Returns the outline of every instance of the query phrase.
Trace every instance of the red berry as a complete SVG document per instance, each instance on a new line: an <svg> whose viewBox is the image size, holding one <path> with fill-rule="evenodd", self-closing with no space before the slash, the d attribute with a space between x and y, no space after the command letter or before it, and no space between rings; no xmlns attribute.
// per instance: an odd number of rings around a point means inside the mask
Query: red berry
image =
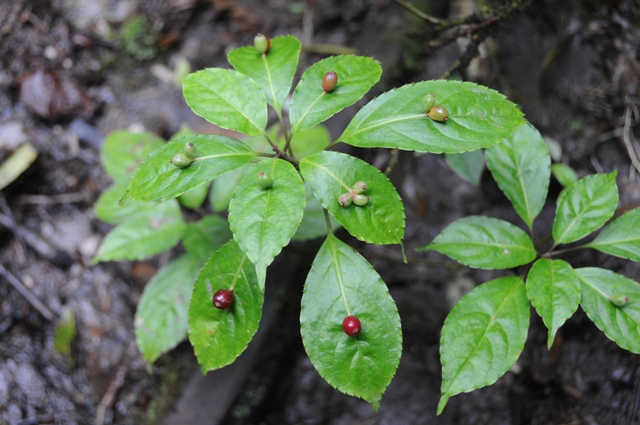
<svg viewBox="0 0 640 425"><path fill-rule="evenodd" d="M213 303L216 308L221 309L225 309L229 308L232 304L234 300L233 291L226 289L220 289L214 294L213 299Z"/></svg>
<svg viewBox="0 0 640 425"><path fill-rule="evenodd" d="M338 81L338 77L336 73L334 71L330 71L325 74L322 80L322 87L325 92L330 92L334 90L336 86Z"/></svg>
<svg viewBox="0 0 640 425"><path fill-rule="evenodd" d="M352 315L347 315L343 321L342 326L345 333L350 336L354 337L361 333L361 322L357 317Z"/></svg>

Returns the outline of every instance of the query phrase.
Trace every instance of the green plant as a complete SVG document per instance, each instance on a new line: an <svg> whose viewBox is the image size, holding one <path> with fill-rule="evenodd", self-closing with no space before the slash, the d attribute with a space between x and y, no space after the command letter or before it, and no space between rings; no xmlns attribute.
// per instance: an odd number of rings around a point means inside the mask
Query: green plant
<svg viewBox="0 0 640 425"><path fill-rule="evenodd" d="M363 148L394 148L419 152L456 153L487 148L509 136L526 121L517 107L493 90L471 83L450 81L425 81L392 89L364 105L334 142L319 124L361 99L380 78L382 66L372 58L357 56L331 56L312 65L302 75L292 94L287 118L282 109L290 93L302 45L294 36L282 36L230 51L227 58L235 69L208 68L182 78L184 98L195 113L215 124L245 134L242 140L220 135L182 135L165 144L150 135L133 136L123 132L109 137L103 151L105 167L117 185L98 200L98 216L119 223L106 237L94 261L141 258L167 249L182 240L187 253L164 266L144 290L136 316L136 335L145 359L150 363L188 334L203 372L229 365L246 347L259 325L268 266L290 240L325 237L305 282L300 320L302 340L310 359L324 379L340 391L365 399L376 408L398 365L402 347L400 320L396 306L380 276L360 254L332 233L337 223L358 240L375 244L401 244L404 236L405 218L402 200L388 178L372 165L350 155L330 150L339 142ZM228 223L218 215L206 215L199 221L186 224L173 197L184 203L195 191L198 201L186 205L198 208L208 193L213 211L228 211ZM212 303L214 288L233 289L233 308L218 309ZM442 107L435 123L423 109L423 98L432 93ZM172 159L190 142L195 147L195 157L173 164ZM267 107L274 109L278 124L268 129ZM353 320L345 329L344 318L353 315L365 325L356 327ZM123 155L116 138L131 138ZM115 204L121 195L125 212L117 212ZM131 175L143 153L151 152Z"/></svg>
<svg viewBox="0 0 640 425"><path fill-rule="evenodd" d="M563 253L583 248L592 248L611 255L640 262L640 209L634 209L613 220L590 242L561 249L557 247L579 241L600 228L614 215L618 202L618 192L615 180L616 172L588 176L565 187L559 196L552 231L553 243L534 245L533 222L540 212L546 199L551 172L549 152L540 134L529 125L524 125L503 142L486 150L487 165L498 186L510 201L528 229L528 233L505 221L483 216L466 217L449 224L424 250L435 250L471 267L483 269L508 269L525 266L518 275L503 277L481 284L458 302L448 316L442 330L440 351L443 368L442 396L437 411L442 412L450 396L491 384L512 367L524 347L529 325L529 312L531 303L548 327L548 348L552 345L558 328L581 306L591 320L612 340L621 347L635 353L640 353L640 286L634 281L606 269L591 267L574 269L567 261L554 258Z"/></svg>

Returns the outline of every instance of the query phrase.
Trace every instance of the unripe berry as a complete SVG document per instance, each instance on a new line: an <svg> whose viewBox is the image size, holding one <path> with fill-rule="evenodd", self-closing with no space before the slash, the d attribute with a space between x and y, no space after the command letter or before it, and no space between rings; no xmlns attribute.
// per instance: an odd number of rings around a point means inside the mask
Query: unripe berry
<svg viewBox="0 0 640 425"><path fill-rule="evenodd" d="M214 295L212 300L215 307L222 310L229 308L233 304L234 298L232 290L226 289L219 289Z"/></svg>
<svg viewBox="0 0 640 425"><path fill-rule="evenodd" d="M361 323L357 316L349 315L344 318L342 325L344 331L348 336L354 337L360 334L361 330Z"/></svg>
<svg viewBox="0 0 640 425"><path fill-rule="evenodd" d="M355 183L353 187L353 191L357 194L360 194L366 191L367 190L367 186L364 182L360 181L359 181Z"/></svg>
<svg viewBox="0 0 640 425"><path fill-rule="evenodd" d="M175 167L180 168L184 168L191 164L192 160L187 157L184 153L178 153L174 155L170 161Z"/></svg>
<svg viewBox="0 0 640 425"><path fill-rule="evenodd" d="M421 104L422 108L425 113L428 113L435 104L435 95L431 94L427 94L423 99Z"/></svg>
<svg viewBox="0 0 640 425"><path fill-rule="evenodd" d="M353 197L351 192L347 192L340 195L338 199L339 204L343 207L347 207L350 206L353 200Z"/></svg>
<svg viewBox="0 0 640 425"><path fill-rule="evenodd" d="M254 44L259 53L268 53L270 49L270 39L264 35L260 34L257 34L254 39Z"/></svg>
<svg viewBox="0 0 640 425"><path fill-rule="evenodd" d="M361 207L366 205L369 201L369 197L365 195L359 194L357 194L357 193L353 195L353 203L356 205Z"/></svg>
<svg viewBox="0 0 640 425"><path fill-rule="evenodd" d="M620 293L616 293L610 297L610 302L616 306L621 308L627 306L630 302L630 301L629 297L624 294Z"/></svg>
<svg viewBox="0 0 640 425"><path fill-rule="evenodd" d="M187 142L184 147L183 150L184 155L189 159L193 160L196 156L196 149L195 145L191 142Z"/></svg>
<svg viewBox="0 0 640 425"><path fill-rule="evenodd" d="M338 81L338 77L336 73L334 71L330 71L325 74L322 80L322 87L325 92L330 92L334 90L336 86Z"/></svg>
<svg viewBox="0 0 640 425"><path fill-rule="evenodd" d="M427 114L428 117L435 121L442 122L446 121L448 119L449 113L447 109L442 106L438 105L436 105L431 108Z"/></svg>
<svg viewBox="0 0 640 425"><path fill-rule="evenodd" d="M264 189L272 188L273 184L273 179L265 172L261 171L259 172L258 173L258 178L257 176L258 185Z"/></svg>

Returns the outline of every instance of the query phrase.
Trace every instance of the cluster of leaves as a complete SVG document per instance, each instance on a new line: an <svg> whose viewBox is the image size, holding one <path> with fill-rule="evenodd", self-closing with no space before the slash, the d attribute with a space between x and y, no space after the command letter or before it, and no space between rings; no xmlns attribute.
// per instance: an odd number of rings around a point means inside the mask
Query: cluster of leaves
<svg viewBox="0 0 640 425"><path fill-rule="evenodd" d="M552 233L553 240L545 250L537 250L533 240L533 222L541 211L546 199L551 175L549 150L537 130L525 124L503 142L487 149L485 153L488 169L527 227L529 233L506 221L482 216L472 216L457 220L446 227L424 250L435 250L471 267L483 269L509 269L530 264L522 275L499 278L482 284L461 299L447 317L442 331L440 352L443 369L442 395L438 408L439 414L443 410L450 396L491 384L512 367L524 347L528 331L530 302L548 327L548 348L552 345L558 328L581 306L588 316L607 336L621 347L635 353L640 353L640 286L634 281L606 269L591 267L574 269L567 261L553 258L568 250L590 248L625 259L640 261L640 208L632 210L612 221L590 242L562 249L557 247L579 241L600 228L614 215L618 202L616 172L588 176L567 185L559 195Z"/></svg>
<svg viewBox="0 0 640 425"><path fill-rule="evenodd" d="M335 236L332 229L338 225L359 240L375 244L400 244L404 236L405 218L402 200L388 178L375 167L353 156L330 150L339 142L363 148L391 148L421 152L456 154L491 147L514 133L526 122L517 107L493 90L470 83L450 81L425 81L400 87L384 93L361 108L336 140L332 141L319 124L361 99L380 78L382 66L372 58L357 56L333 56L313 64L302 75L289 100L302 46L294 36L280 36L259 47L244 47L230 51L227 57L234 69L208 68L182 78L184 98L195 113L218 126L245 134L241 137L183 134L166 143L148 134L138 135L123 150L121 138L132 137L128 134L108 138L103 151L103 162L116 184L98 201L98 217L117 224L102 244L95 261L146 257L183 242L187 253L163 267L144 290L135 320L138 344L149 363L176 344L187 334L204 372L230 364L246 347L259 326L268 265L292 239L308 239L326 235L305 282L300 320L303 343L314 366L331 385L343 392L362 398L378 408L382 395L394 375L401 354L402 336L397 308L380 276L361 255ZM516 227L497 226L509 243L501 251L501 266L513 267L535 259L533 244L527 245ZM522 288L507 278L507 303L496 310L523 322L529 311L520 305ZM175 198L197 209L208 195L211 210L224 212L228 207L228 221L214 214L186 224ZM363 205L340 206L339 196L359 182L365 182L368 201ZM449 115L430 119L420 105L427 94L434 94L436 103L445 107ZM464 263L480 261L474 238L457 244ZM455 386L449 372L452 367L445 350L445 396L455 394L466 373L459 373ZM212 304L212 295L221 289L234 291L232 307L220 310ZM195 157L178 167L170 161L190 142L196 147ZM346 316L356 316L362 323L359 335L346 334L341 325ZM494 219L473 218L466 222L469 228L493 227ZM321 81L330 71L337 75L337 83L325 92ZM454 322L466 333L474 326L449 318L442 341ZM456 234L455 227L429 246L444 251L446 234ZM510 342L503 355L512 360L518 345ZM267 128L269 106L278 120L274 127ZM510 330L508 341L522 334L519 326ZM498 236L477 229L487 240ZM258 176L269 175L267 186ZM493 374L493 364L482 373ZM456 371L469 365L463 361ZM120 198L127 202L116 208Z"/></svg>

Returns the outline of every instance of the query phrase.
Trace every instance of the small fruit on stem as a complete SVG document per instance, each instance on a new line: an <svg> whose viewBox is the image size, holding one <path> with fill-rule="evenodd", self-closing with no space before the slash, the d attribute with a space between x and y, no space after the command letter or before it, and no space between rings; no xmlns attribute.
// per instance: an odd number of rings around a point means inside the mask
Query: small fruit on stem
<svg viewBox="0 0 640 425"><path fill-rule="evenodd" d="M354 337L360 334L361 330L361 322L356 316L352 315L347 315L343 321L342 326L345 333L349 336Z"/></svg>
<svg viewBox="0 0 640 425"><path fill-rule="evenodd" d="M367 190L367 186L364 182L360 181L359 181L355 183L353 187L353 191L357 194L360 194L366 191Z"/></svg>
<svg viewBox="0 0 640 425"><path fill-rule="evenodd" d="M254 44L259 53L268 53L270 49L270 39L266 36L261 34L257 34L254 39Z"/></svg>
<svg viewBox="0 0 640 425"><path fill-rule="evenodd" d="M183 152L186 157L191 160L195 159L196 155L196 149L195 145L191 142L186 142L184 148L183 147Z"/></svg>
<svg viewBox="0 0 640 425"><path fill-rule="evenodd" d="M170 161L175 167L180 168L184 168L190 165L192 161L193 160L189 158L183 153L177 153L172 157Z"/></svg>
<svg viewBox="0 0 640 425"><path fill-rule="evenodd" d="M234 298L232 290L226 289L219 289L214 295L212 300L215 307L222 310L229 308L233 304Z"/></svg>
<svg viewBox="0 0 640 425"><path fill-rule="evenodd" d="M609 298L610 302L616 306L621 308L627 306L630 302L630 301L629 297L624 294L620 293L616 293Z"/></svg>
<svg viewBox="0 0 640 425"><path fill-rule="evenodd" d="M339 204L343 207L347 207L350 206L353 200L353 197L351 192L347 192L340 195L338 199Z"/></svg>
<svg viewBox="0 0 640 425"><path fill-rule="evenodd" d="M442 122L446 121L448 119L449 113L447 109L442 106L438 105L436 105L431 108L427 114L428 117L435 121Z"/></svg>
<svg viewBox="0 0 640 425"><path fill-rule="evenodd" d="M427 94L423 99L421 104L422 108L425 113L428 113L435 104L435 95L431 94Z"/></svg>
<svg viewBox="0 0 640 425"><path fill-rule="evenodd" d="M322 80L322 87L325 92L330 92L334 90L336 86L338 81L338 77L336 73L337 72L331 71L325 74Z"/></svg>
<svg viewBox="0 0 640 425"><path fill-rule="evenodd" d="M272 178L265 172L261 171L258 174L257 180L260 187L264 188L262 189L267 189L272 187L273 186L273 182Z"/></svg>
<svg viewBox="0 0 640 425"><path fill-rule="evenodd" d="M356 205L361 207L366 205L369 201L369 197L365 195L359 194L357 194L357 193L353 195L353 203Z"/></svg>

